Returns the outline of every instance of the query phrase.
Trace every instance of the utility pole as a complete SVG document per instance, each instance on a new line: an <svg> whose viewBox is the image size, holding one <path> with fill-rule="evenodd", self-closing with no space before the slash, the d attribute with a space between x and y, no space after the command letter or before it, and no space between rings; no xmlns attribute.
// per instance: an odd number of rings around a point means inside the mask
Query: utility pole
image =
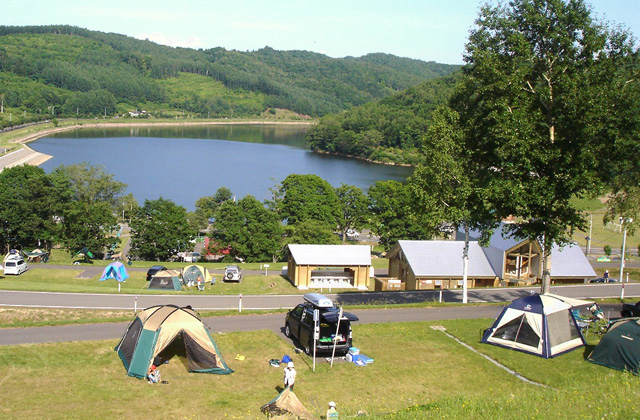
<svg viewBox="0 0 640 420"><path fill-rule="evenodd" d="M587 238L587 258L589 258L591 249L591 245L592 227L592 223L593 215L590 216L589 234Z"/></svg>

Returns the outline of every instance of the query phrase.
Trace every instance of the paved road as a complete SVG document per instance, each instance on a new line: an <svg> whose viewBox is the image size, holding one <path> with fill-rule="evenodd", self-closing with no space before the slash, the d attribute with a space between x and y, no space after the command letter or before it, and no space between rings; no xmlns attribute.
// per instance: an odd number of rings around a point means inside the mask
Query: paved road
<svg viewBox="0 0 640 420"><path fill-rule="evenodd" d="M12 291L0 291L0 306L84 309L134 310L160 304L190 305L199 311L238 309L242 300L242 309L270 309L291 308L301 301L301 295L245 295L241 298L237 295L151 295L63 293ZM440 300L440 293L436 291L408 291L404 292L357 292L334 294L324 293L340 304L373 304L386 303L390 304L411 303ZM613 298L620 297L622 284L618 283L603 284L575 285L565 286L552 286L550 292L573 298ZM469 302L501 302L510 301L539 291L539 287L514 287L512 288L485 288L469 290L468 297ZM457 289L442 291L442 302L462 302L462 291ZM625 297L640 296L640 283L625 283Z"/></svg>
<svg viewBox="0 0 640 420"><path fill-rule="evenodd" d="M238 296L162 296L104 295L0 291L0 306L130 309L132 313L135 305L139 308L170 303L182 306L190 305L200 311L213 309L238 308ZM0 335L0 345L108 339L117 339L124 333L127 323L76 325L53 327L3 329ZM494 306L469 306L467 307L415 308L357 310L361 323L400 322L467 318L494 318L501 308ZM284 314L269 315L249 315L206 318L205 322L215 331L224 332L268 329L282 335ZM413 302L439 299L439 292L424 291L420 292L358 293L333 294L327 295L342 304L349 304L373 302ZM620 284L553 286L550 292L576 298L620 297ZM507 289L474 289L469 292L469 302L509 301L536 292L538 288L511 288ZM243 296L243 308L290 308L301 301L300 295L279 296ZM442 297L444 302L460 302L460 291L443 291ZM625 284L625 297L640 296L640 284ZM621 305L602 305L608 317L617 317Z"/></svg>

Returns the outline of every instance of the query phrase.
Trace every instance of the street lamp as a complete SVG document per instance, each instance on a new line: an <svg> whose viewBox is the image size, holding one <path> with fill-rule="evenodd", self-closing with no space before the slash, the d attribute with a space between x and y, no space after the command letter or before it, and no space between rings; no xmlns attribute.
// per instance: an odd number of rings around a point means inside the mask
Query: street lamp
<svg viewBox="0 0 640 420"><path fill-rule="evenodd" d="M626 240L627 228L627 224L633 222L633 218L624 219L621 217L618 219L620 220L620 224L624 226L623 234L622 251L620 267L620 281L622 284L623 280L623 272L624 268L625 252Z"/></svg>

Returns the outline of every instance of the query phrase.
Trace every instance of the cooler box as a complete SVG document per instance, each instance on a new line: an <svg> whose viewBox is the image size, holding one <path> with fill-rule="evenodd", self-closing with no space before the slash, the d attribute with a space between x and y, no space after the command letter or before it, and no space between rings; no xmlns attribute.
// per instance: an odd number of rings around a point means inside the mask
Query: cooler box
<svg viewBox="0 0 640 420"><path fill-rule="evenodd" d="M359 348L354 347L350 347L348 353L354 355L358 355L360 352Z"/></svg>
<svg viewBox="0 0 640 420"><path fill-rule="evenodd" d="M360 355L358 354L351 354L349 351L346 356L346 360L349 362L356 362L360 359Z"/></svg>

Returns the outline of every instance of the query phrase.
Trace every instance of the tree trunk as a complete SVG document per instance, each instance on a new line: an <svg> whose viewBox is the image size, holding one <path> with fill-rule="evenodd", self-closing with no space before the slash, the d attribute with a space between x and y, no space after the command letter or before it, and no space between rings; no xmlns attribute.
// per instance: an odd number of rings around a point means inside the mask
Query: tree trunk
<svg viewBox="0 0 640 420"><path fill-rule="evenodd" d="M468 275L469 255L468 256L469 250L469 227L466 223L464 227L465 235L465 241L463 251L463 292L462 303L466 304L468 300L467 279Z"/></svg>
<svg viewBox="0 0 640 420"><path fill-rule="evenodd" d="M551 267L551 256L552 244L550 239L548 235L545 235L542 242L542 269L541 290L541 294L547 293L550 291L551 277L550 273Z"/></svg>

